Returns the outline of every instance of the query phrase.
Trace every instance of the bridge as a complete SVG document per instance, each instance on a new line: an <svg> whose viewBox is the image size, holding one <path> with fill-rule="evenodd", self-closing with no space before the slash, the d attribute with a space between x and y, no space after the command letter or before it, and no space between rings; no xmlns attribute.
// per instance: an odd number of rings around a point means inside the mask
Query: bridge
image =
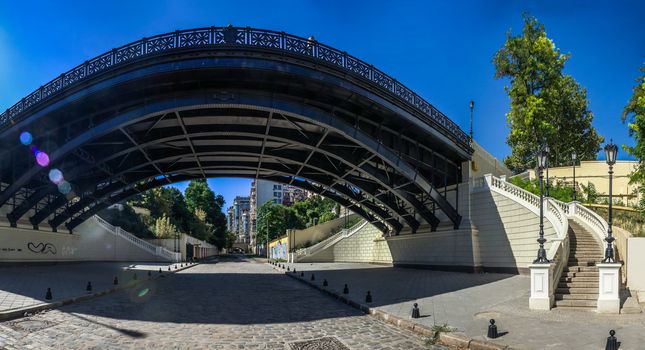
<svg viewBox="0 0 645 350"><path fill-rule="evenodd" d="M458 191L462 163L472 156L471 140L454 122L400 82L357 58L314 40L274 31L230 26L193 29L152 36L108 51L64 73L27 96L0 115L0 202L12 227L27 221L36 229L45 224L55 231L63 225L70 231L103 208L147 189L196 178L225 177L251 177L291 184L335 200L367 220L385 234L396 235L407 226L413 233L423 224L435 230L443 219L458 229L462 220L456 204L448 202L449 191Z"/></svg>

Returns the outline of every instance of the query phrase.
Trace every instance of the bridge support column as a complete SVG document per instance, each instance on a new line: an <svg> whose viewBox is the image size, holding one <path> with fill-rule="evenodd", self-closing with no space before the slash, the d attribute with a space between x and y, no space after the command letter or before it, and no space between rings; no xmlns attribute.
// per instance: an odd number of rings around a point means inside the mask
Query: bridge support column
<svg viewBox="0 0 645 350"><path fill-rule="evenodd" d="M529 308L533 310L550 310L554 302L554 287L552 281L552 277L554 264L543 264L533 264L529 265L531 282L531 292L529 302Z"/></svg>
<svg viewBox="0 0 645 350"><path fill-rule="evenodd" d="M620 298L619 294L620 288L620 271L621 263L597 263L596 265L599 271L599 292L597 302L597 312L602 313L611 313L618 314L620 311Z"/></svg>

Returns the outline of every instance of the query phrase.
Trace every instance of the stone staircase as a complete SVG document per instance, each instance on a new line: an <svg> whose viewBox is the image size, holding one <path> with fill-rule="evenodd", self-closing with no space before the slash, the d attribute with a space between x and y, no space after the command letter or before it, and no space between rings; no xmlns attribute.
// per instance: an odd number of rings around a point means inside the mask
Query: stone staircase
<svg viewBox="0 0 645 350"><path fill-rule="evenodd" d="M570 251L568 263L563 272L555 292L555 303L556 307L574 308L584 310L594 310L597 305L598 292L599 288L598 283L598 268L594 265L603 259L603 250L601 246L587 229L574 220L569 219L569 229Z"/></svg>

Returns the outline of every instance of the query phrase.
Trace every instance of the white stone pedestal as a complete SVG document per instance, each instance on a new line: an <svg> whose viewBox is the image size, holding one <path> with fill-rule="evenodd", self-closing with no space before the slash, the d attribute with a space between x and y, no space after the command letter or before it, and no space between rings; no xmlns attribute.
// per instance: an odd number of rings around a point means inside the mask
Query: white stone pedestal
<svg viewBox="0 0 645 350"><path fill-rule="evenodd" d="M529 301L529 308L533 310L550 310L554 302L554 298L553 287L551 281L552 268L553 264L533 264L529 265L531 282L531 293Z"/></svg>
<svg viewBox="0 0 645 350"><path fill-rule="evenodd" d="M598 263L597 266L599 270L599 294L597 302L597 311L600 313L613 313L618 314L620 311L620 298L619 294L620 290L620 271L621 263Z"/></svg>

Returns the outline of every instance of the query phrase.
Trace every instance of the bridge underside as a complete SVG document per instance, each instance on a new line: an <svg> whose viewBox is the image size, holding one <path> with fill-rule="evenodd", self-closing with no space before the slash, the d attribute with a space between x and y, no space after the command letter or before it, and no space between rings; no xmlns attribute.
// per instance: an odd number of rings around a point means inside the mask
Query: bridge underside
<svg viewBox="0 0 645 350"><path fill-rule="evenodd" d="M397 99L356 78L340 74L332 68L305 59L256 50L244 53L234 50L212 51L157 56L120 67L60 93L46 105L31 111L11 126L0 130L0 184L0 206L9 207L7 218L13 225L26 218L36 228L46 223L55 230L63 225L71 230L101 209L148 189L190 179L214 177L250 177L288 183L326 196L351 209L386 233L396 234L406 225L414 231L423 223L435 228L444 216L457 228L462 217L446 199L446 193L436 190L458 183L461 178L460 164L469 157L469 148L459 145L405 108ZM19 143L19 133L29 131L34 137L32 145L49 154L50 164L44 168L35 164L33 150ZM48 178L50 168L60 169L73 191L63 195Z"/></svg>

